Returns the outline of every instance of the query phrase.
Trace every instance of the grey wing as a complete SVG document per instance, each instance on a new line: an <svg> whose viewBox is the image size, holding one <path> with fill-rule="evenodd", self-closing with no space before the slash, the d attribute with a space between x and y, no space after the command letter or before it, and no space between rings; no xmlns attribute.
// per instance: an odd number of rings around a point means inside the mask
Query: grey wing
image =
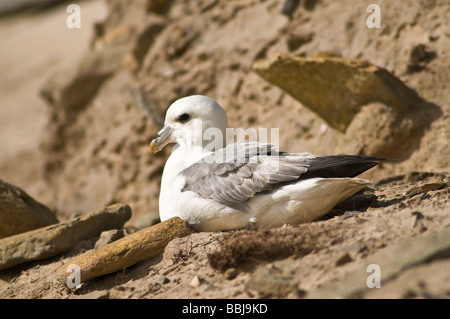
<svg viewBox="0 0 450 319"><path fill-rule="evenodd" d="M220 150L187 168L180 173L185 177L185 184L182 191L192 191L204 198L212 199L231 207L244 202L258 193L270 190L278 184L295 181L308 170L309 163L314 156L307 153L292 154L280 153L273 145L254 142L239 142Z"/></svg>

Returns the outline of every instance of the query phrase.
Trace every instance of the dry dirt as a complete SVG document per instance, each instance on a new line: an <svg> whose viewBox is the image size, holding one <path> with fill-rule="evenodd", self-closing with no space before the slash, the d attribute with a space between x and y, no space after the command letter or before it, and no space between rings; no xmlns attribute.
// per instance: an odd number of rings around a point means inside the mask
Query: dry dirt
<svg viewBox="0 0 450 319"><path fill-rule="evenodd" d="M159 129L166 108L175 99L195 92L215 98L228 111L230 124L235 127L280 127L280 148L287 151L306 151L319 154L338 153L339 134L314 113L280 89L267 83L250 70L253 63L278 51L301 56L321 54L368 60L394 74L426 101L436 106L436 117L426 129L410 136L408 146L398 160L381 165L363 176L375 182L346 207L337 208L319 222L270 230L247 230L222 233L196 233L169 243L162 256L93 280L76 289L70 289L55 280L54 271L77 256L94 248L97 238L81 242L68 253L42 261L22 265L0 272L0 298L302 298L320 295L326 289L335 289L335 296L340 296L343 289L329 287L359 271L365 271L366 263L384 252L388 259L406 263L390 277L382 280L380 289L368 289L365 285L355 296L365 298L450 298L450 249L416 262L406 262L414 251L406 249L403 254L394 253L396 245L448 231L450 224L450 26L448 22L450 7L447 1L378 1L382 11L382 29L368 29L366 6L349 1L302 1L289 17L281 13L284 4L292 1L199 1L194 5L189 1L137 1L133 2L88 0L81 2L83 28L69 31L65 26L65 4L34 13L20 13L0 18L0 65L4 71L0 76L0 138L3 144L0 159L0 178L23 189L54 211L60 221L117 202L129 203L134 215L127 225L128 231L150 225L157 220L159 185L163 166L169 152L152 155L147 144ZM369 119L356 116L352 125L356 135ZM94 51L93 68L77 68L87 64L83 58ZM75 86L77 79L90 80L90 88ZM359 154L354 136L355 145L350 140L346 150ZM83 97L82 103L71 103L78 96ZM383 271L383 260L375 261Z"/></svg>
<svg viewBox="0 0 450 319"><path fill-rule="evenodd" d="M98 237L82 242L66 254L43 261L19 266L0 272L0 295L4 298L234 298L302 298L333 281L365 268L365 261L380 251L387 251L396 244L433 234L450 227L449 203L450 187L450 174L417 173L383 180L359 195L367 197L369 201L346 203L356 209L338 208L322 220L309 224L290 226L269 230L247 230L227 232L197 233L171 241L161 257L142 262L121 271L92 280L77 289L70 289L54 279L55 270L79 255L94 248ZM381 282L381 289L364 289L360 297L375 298L450 298L449 260L438 255L433 262L421 262L417 265L406 264L406 271L398 271L393 278ZM405 249L400 256L389 256L400 261L410 259L413 252ZM386 260L379 260L381 271ZM337 288L336 297L341 293ZM434 247L424 247L425 251Z"/></svg>

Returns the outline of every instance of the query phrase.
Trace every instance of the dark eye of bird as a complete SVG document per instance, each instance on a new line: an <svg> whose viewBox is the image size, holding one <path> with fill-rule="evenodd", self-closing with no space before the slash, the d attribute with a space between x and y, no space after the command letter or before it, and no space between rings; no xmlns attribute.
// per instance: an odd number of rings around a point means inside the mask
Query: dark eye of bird
<svg viewBox="0 0 450 319"><path fill-rule="evenodd" d="M184 123L190 120L191 116L189 114L185 113L181 114L177 119L177 121L178 121L182 123Z"/></svg>

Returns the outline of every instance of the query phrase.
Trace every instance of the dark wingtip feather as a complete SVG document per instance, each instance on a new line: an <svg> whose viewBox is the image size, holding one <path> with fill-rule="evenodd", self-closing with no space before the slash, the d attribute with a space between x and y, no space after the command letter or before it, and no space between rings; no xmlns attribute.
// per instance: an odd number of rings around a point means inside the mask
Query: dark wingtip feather
<svg viewBox="0 0 450 319"><path fill-rule="evenodd" d="M386 161L386 158L351 155L333 155L329 156L321 156L316 158L311 161L308 171L302 178L320 177L329 178L355 177L379 164L380 161Z"/></svg>

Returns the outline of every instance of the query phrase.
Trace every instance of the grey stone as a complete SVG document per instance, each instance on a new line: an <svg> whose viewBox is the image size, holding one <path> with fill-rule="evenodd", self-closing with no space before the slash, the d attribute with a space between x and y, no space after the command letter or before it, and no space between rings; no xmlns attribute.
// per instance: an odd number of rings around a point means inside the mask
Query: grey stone
<svg viewBox="0 0 450 319"><path fill-rule="evenodd" d="M161 275L162 276L158 276L155 280L156 283L161 285L166 284L170 282L170 279L166 277Z"/></svg>
<svg viewBox="0 0 450 319"><path fill-rule="evenodd" d="M238 269L232 267L232 268L227 269L224 274L224 277L229 280L231 280L235 278L239 273Z"/></svg>
<svg viewBox="0 0 450 319"><path fill-rule="evenodd" d="M336 152L351 153L398 158L413 151L411 140L422 134L432 121L438 118L442 113L437 105L425 101L413 90L409 88L398 78L386 70L363 60L315 56L303 58L276 52L271 58L257 61L253 64L253 70L266 81L277 86L283 90L319 116L331 127L343 134L338 140Z"/></svg>
<svg viewBox="0 0 450 319"><path fill-rule="evenodd" d="M103 231L98 239L95 244L95 248L100 248L98 247L104 246L113 242L125 236L127 234L126 233L125 229L114 229L112 230Z"/></svg>
<svg viewBox="0 0 450 319"><path fill-rule="evenodd" d="M81 216L56 224L8 237L0 240L0 270L12 267L16 265L31 261L42 260L57 255L66 251L73 247L82 240L97 236L104 230L119 228L131 217L131 210L128 205L120 204L115 204Z"/></svg>
<svg viewBox="0 0 450 319"><path fill-rule="evenodd" d="M410 104L416 104L420 101L416 93L407 87L397 78L387 71L365 61L359 60L352 60L333 57L292 57L282 53L278 53L267 60L260 60L255 63L253 68L256 73L269 82L280 87L322 118L332 127L344 133L354 116L360 111L362 106L375 101L381 101L407 113L409 108Z"/></svg>
<svg viewBox="0 0 450 319"><path fill-rule="evenodd" d="M13 235L53 224L58 222L57 218L51 210L44 205L36 201L23 190L20 188L9 184L1 180L0 181L0 238L8 237Z"/></svg>

